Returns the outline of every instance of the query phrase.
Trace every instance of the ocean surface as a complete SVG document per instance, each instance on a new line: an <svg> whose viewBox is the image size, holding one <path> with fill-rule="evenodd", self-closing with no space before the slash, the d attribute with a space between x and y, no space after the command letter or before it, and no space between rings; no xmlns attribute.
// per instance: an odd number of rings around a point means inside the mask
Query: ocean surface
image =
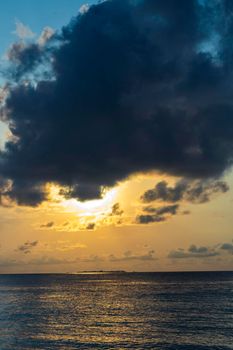
<svg viewBox="0 0 233 350"><path fill-rule="evenodd" d="M229 272L203 273L115 273L97 274L9 275L0 275L0 350L59 349L65 350L74 349L170 349L188 350L221 349L233 349L233 273Z"/></svg>

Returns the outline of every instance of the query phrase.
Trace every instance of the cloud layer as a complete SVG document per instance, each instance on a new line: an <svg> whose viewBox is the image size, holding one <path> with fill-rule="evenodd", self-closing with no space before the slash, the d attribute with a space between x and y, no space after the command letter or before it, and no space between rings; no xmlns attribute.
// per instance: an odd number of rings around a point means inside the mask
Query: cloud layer
<svg viewBox="0 0 233 350"><path fill-rule="evenodd" d="M102 186L110 186L136 172L155 170L173 175L196 178L216 178L232 165L233 147L233 122L232 49L233 7L229 1L167 0L111 0L94 5L80 13L59 33L49 35L43 43L15 44L11 50L11 80L7 83L8 94L2 110L3 119L9 124L12 135L0 157L0 172L2 179L11 181L11 186L1 191L2 196L6 196L20 204L34 206L45 200L47 195L43 185L50 181L68 187L67 195L82 200L101 197Z"/></svg>
<svg viewBox="0 0 233 350"><path fill-rule="evenodd" d="M231 255L233 254L233 244L228 242L226 243L222 243L211 247L207 246L201 246L199 247L193 244L187 249L184 249L180 248L176 250L173 250L169 252L168 257L170 259L197 259L208 258L226 255L228 254Z"/></svg>

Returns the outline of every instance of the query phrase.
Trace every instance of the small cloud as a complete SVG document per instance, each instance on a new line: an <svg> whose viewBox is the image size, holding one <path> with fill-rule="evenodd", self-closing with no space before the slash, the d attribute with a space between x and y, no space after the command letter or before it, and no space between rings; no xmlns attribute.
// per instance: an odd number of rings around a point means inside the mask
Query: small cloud
<svg viewBox="0 0 233 350"><path fill-rule="evenodd" d="M221 249L233 254L233 244L229 243L223 243L220 248Z"/></svg>
<svg viewBox="0 0 233 350"><path fill-rule="evenodd" d="M17 266L21 264L22 262L18 260L14 259L2 259L1 257L0 262L0 267L4 267Z"/></svg>
<svg viewBox="0 0 233 350"><path fill-rule="evenodd" d="M42 224L41 223L40 228L50 228L54 226L54 222L52 221L48 222L44 224Z"/></svg>
<svg viewBox="0 0 233 350"><path fill-rule="evenodd" d="M174 205L164 206L156 208L150 206L143 209L145 212L152 213L158 215L162 215L169 214L174 215L176 214L179 207L179 205Z"/></svg>
<svg viewBox="0 0 233 350"><path fill-rule="evenodd" d="M21 21L17 20L15 22L16 28L13 34L17 35L20 39L24 40L25 39L29 39L35 37L35 33L33 33L31 29L27 26L22 23Z"/></svg>
<svg viewBox="0 0 233 350"><path fill-rule="evenodd" d="M168 258L173 259L177 259L196 258L205 258L214 257L220 255L220 253L213 248L211 248L203 246L197 247L196 245L192 245L186 250L180 248L176 250L171 251L168 255Z"/></svg>
<svg viewBox="0 0 233 350"><path fill-rule="evenodd" d="M55 243L51 244L51 243L46 245L47 247L47 251L64 251L62 252L69 251L79 249L84 249L88 247L86 245L82 243L69 241L65 240L60 240L62 241L56 241Z"/></svg>
<svg viewBox="0 0 233 350"><path fill-rule="evenodd" d="M40 46L44 46L49 39L54 35L55 31L50 27L45 27L41 33L38 39L38 41L37 41Z"/></svg>
<svg viewBox="0 0 233 350"><path fill-rule="evenodd" d="M194 253L200 254L204 254L208 252L208 248L203 246L199 247L198 247L195 245L191 245L188 250L189 252Z"/></svg>
<svg viewBox="0 0 233 350"><path fill-rule="evenodd" d="M37 241L28 241L18 247L16 250L17 252L21 252L25 254L27 254L31 253L31 250L37 246L39 242Z"/></svg>
<svg viewBox="0 0 233 350"><path fill-rule="evenodd" d="M120 205L119 203L115 203L112 207L112 212L111 210L110 216L119 216L123 215L124 211L122 209L121 211Z"/></svg>
<svg viewBox="0 0 233 350"><path fill-rule="evenodd" d="M157 222L157 223L160 222L166 221L166 218L161 216L151 215L138 215L136 218L136 223L141 224L147 224Z"/></svg>
<svg viewBox="0 0 233 350"><path fill-rule="evenodd" d="M43 257L36 258L26 262L23 263L26 265L52 265L69 264L74 264L78 262L79 260L78 258L74 259L68 259L70 260L60 258L45 256L41 256Z"/></svg>
<svg viewBox="0 0 233 350"><path fill-rule="evenodd" d="M87 13L90 7L88 4L84 4L80 7L79 12L81 15L82 15L86 13L86 11Z"/></svg>
<svg viewBox="0 0 233 350"><path fill-rule="evenodd" d="M181 213L184 215L189 215L191 212L189 210L185 210Z"/></svg>
<svg viewBox="0 0 233 350"><path fill-rule="evenodd" d="M97 262L101 262L105 260L104 257L103 257L96 255L91 255L90 257L82 259L83 262L89 262L87 263Z"/></svg>
<svg viewBox="0 0 233 350"><path fill-rule="evenodd" d="M94 230L96 225L94 224L96 223L90 223L86 226L86 230Z"/></svg>
<svg viewBox="0 0 233 350"><path fill-rule="evenodd" d="M169 216L171 216L176 215L179 207L180 206L176 204L174 205L164 206L155 208L150 206L143 209L143 211L147 213L148 214L142 214L137 216L136 219L136 223L143 224L145 224L157 222L162 222L167 220Z"/></svg>
<svg viewBox="0 0 233 350"><path fill-rule="evenodd" d="M122 255L124 256L118 256L118 257L113 254L109 255L109 261L113 262L126 261L138 260L141 261L148 261L157 260L157 258L155 256L155 251L153 250L151 250L144 254L134 254L132 251L128 250Z"/></svg>

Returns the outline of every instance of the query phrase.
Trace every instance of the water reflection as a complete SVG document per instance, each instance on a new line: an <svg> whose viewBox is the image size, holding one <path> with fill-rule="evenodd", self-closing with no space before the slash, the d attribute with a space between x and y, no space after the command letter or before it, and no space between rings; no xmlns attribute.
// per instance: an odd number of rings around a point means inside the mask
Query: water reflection
<svg viewBox="0 0 233 350"><path fill-rule="evenodd" d="M123 274L66 275L32 275L0 276L0 349L26 349L144 349L232 349L233 339L233 273L159 274Z"/></svg>

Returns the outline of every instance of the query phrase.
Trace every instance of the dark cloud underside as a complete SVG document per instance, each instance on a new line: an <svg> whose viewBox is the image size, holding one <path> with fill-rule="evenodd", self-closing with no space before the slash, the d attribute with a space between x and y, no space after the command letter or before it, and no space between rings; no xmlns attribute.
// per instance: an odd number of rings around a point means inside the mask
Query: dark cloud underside
<svg viewBox="0 0 233 350"><path fill-rule="evenodd" d="M166 181L162 181L156 184L154 188L146 191L141 197L141 201L145 203L149 203L154 201L177 202L184 200L193 203L205 203L209 201L213 195L227 192L229 189L228 185L223 181L204 181L206 180L198 181L191 181L186 179L182 179L173 186L169 186Z"/></svg>
<svg viewBox="0 0 233 350"><path fill-rule="evenodd" d="M233 53L232 46L233 10L228 1L206 1L204 5L196 0L134 0L111 0L90 7L88 11L73 18L70 24L64 28L60 34L54 34L46 44L13 45L9 57L12 63L8 96L3 111L15 140L7 142L5 151L1 153L0 172L3 179L10 179L13 186L3 193L20 204L36 205L47 198L42 185L50 181L68 187L67 196L76 197L82 200L99 197L103 186L111 186L131 174L152 169L174 175L196 178L212 178L220 175L232 164L233 146L233 106L232 67Z"/></svg>
<svg viewBox="0 0 233 350"><path fill-rule="evenodd" d="M146 207L142 210L147 214L142 214L137 216L136 218L136 222L140 224L147 224L155 222L161 222L165 221L169 218L168 217L176 215L179 208L179 204L174 204L176 205L171 205L154 208L155 207Z"/></svg>

